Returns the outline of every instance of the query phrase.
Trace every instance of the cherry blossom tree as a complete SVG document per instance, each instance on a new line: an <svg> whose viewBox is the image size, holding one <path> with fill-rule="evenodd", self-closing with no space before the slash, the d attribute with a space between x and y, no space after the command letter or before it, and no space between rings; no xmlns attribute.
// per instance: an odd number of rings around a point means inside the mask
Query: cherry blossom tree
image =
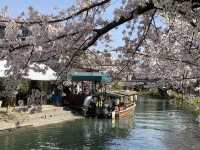
<svg viewBox="0 0 200 150"><path fill-rule="evenodd" d="M1 16L0 21L2 28L0 29L5 29L4 35L0 43L0 60L7 60L9 68L8 73L12 73L17 78L24 74L26 74L29 68L29 64L36 63L44 63L55 69L61 76L67 74L71 68L89 63L94 66L94 61L85 60L93 57L86 57L89 51L96 54L95 45L99 42L103 42L108 46L112 39L111 30L114 30L120 26L124 27L122 40L124 41L124 45L115 50L123 56L119 58L118 69L116 76L123 72L132 72L137 63L144 65L139 65L148 68L149 72L149 76L172 80L185 74L189 74L198 76L199 57L198 59L199 51L199 34L200 26L199 22L200 14L200 2L197 0L167 0L163 1L159 0L118 0L119 5L115 7L113 0L76 0L73 5L59 12L58 16L44 15L33 8L29 7L28 14L23 14L14 19L7 16ZM164 29L157 26L156 21L156 17L163 17L166 21L167 27ZM112 7L113 13L109 19L106 17L108 10ZM36 65L35 69L42 72ZM192 56L196 56L195 60Z"/></svg>

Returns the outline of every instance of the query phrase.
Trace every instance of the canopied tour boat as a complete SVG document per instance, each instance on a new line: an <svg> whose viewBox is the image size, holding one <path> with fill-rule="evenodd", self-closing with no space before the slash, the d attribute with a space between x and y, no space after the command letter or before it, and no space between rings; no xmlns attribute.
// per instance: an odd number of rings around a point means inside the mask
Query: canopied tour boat
<svg viewBox="0 0 200 150"><path fill-rule="evenodd" d="M137 99L137 93L134 91L112 91L107 88L108 82L112 80L111 79L107 74L99 72L77 72L72 75L72 82L81 82L82 86L81 84L82 89L80 93L74 94L69 95L71 96L67 96L68 104L70 106L78 106L82 111L85 116L89 116L101 118L116 118L125 117L130 115L134 112L136 104L135 102ZM85 82L90 83L90 92L87 91L89 90L84 90L84 86L83 83ZM77 98L79 94L81 98Z"/></svg>

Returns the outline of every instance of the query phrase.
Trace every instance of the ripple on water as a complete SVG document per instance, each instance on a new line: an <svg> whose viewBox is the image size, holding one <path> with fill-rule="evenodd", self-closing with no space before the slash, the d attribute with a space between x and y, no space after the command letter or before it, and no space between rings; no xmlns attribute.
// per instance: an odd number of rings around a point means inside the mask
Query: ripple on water
<svg viewBox="0 0 200 150"><path fill-rule="evenodd" d="M117 121L113 122L109 120L85 119L81 120L36 128L21 129L13 132L4 132L0 133L0 150L17 150L19 149L28 150L80 150L78 149L89 150L87 149L96 150L190 150L200 150L200 127L192 120L194 120L191 114L186 113L181 110L175 108L172 104L168 104L167 100L147 99L143 98L143 100L138 102L134 117L130 118L121 119Z"/></svg>

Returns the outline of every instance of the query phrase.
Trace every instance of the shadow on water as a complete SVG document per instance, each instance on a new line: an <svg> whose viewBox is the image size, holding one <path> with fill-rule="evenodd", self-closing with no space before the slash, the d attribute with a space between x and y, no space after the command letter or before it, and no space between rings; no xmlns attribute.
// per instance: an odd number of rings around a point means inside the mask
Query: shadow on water
<svg viewBox="0 0 200 150"><path fill-rule="evenodd" d="M172 105L166 100L162 100L140 97L137 103L136 111L133 116L115 121L103 119L85 119L53 125L36 128L23 128L16 131L7 132L0 132L0 150L17 150L21 149L26 150L65 150L110 150L161 150L200 150L199 140L200 142L200 127L193 121L194 119L192 115L184 112Z"/></svg>

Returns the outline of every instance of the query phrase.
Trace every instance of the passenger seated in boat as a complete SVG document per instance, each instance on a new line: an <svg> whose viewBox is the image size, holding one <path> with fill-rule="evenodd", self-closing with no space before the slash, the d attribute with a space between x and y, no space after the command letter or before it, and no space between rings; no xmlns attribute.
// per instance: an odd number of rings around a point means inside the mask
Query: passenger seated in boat
<svg viewBox="0 0 200 150"><path fill-rule="evenodd" d="M125 107L125 103L122 98L118 100L118 107L119 111L123 110Z"/></svg>
<svg viewBox="0 0 200 150"><path fill-rule="evenodd" d="M87 115L91 116L95 116L96 114L96 105L93 100L92 100L89 105L87 111Z"/></svg>
<svg viewBox="0 0 200 150"><path fill-rule="evenodd" d="M118 106L120 111L124 109L125 107L125 103L124 102L120 102Z"/></svg>
<svg viewBox="0 0 200 150"><path fill-rule="evenodd" d="M103 106L103 97L102 96L98 96L97 98L96 105L98 108L102 108Z"/></svg>
<svg viewBox="0 0 200 150"><path fill-rule="evenodd" d="M96 112L97 116L100 115L104 114L103 113L103 106L104 108L103 103L103 96L99 96L97 97L96 106Z"/></svg>
<svg viewBox="0 0 200 150"><path fill-rule="evenodd" d="M89 94L85 97L84 101L83 106L88 107L90 103L92 100L92 96L93 95Z"/></svg>

